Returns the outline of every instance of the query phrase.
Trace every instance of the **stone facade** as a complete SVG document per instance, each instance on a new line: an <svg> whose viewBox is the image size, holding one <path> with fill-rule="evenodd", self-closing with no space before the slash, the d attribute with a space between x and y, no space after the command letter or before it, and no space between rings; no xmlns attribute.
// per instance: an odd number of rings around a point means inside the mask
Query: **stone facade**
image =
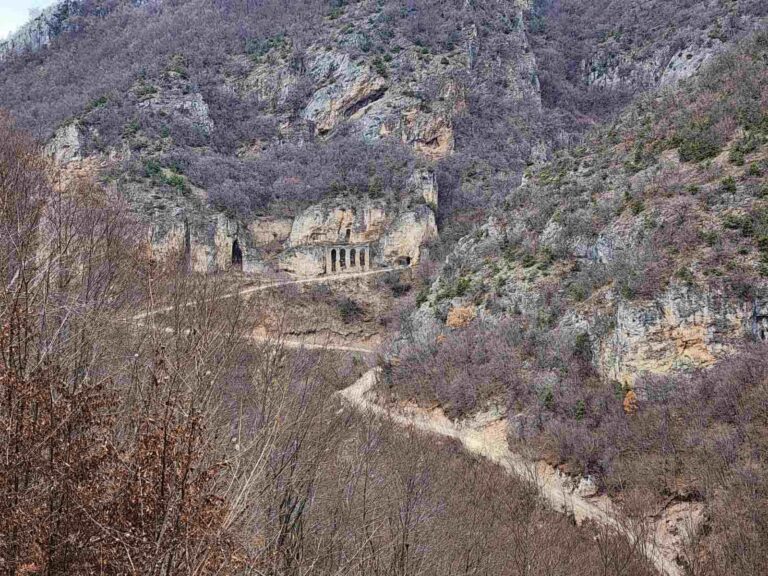
<svg viewBox="0 0 768 576"><path fill-rule="evenodd" d="M336 245L325 247L325 274L339 274L365 271L372 269L370 247L366 245Z"/></svg>

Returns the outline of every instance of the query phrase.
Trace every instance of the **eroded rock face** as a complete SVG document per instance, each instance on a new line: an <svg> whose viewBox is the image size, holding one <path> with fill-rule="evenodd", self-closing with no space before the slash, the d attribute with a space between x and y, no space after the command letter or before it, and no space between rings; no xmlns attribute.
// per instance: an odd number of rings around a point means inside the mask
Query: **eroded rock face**
<svg viewBox="0 0 768 576"><path fill-rule="evenodd" d="M288 218L266 217L260 217L248 224L248 230L254 243L258 245L266 245L274 243L282 243L287 241L290 236L293 224L293 220Z"/></svg>
<svg viewBox="0 0 768 576"><path fill-rule="evenodd" d="M432 170L426 169L417 169L410 177L407 184L410 192L414 197L420 197L431 207L436 210L438 206L439 199L437 179L435 174Z"/></svg>
<svg viewBox="0 0 768 576"><path fill-rule="evenodd" d="M675 54L668 62L661 76L660 83L663 86L672 84L691 77L697 72L723 48L716 45L709 47L700 47L691 45Z"/></svg>
<svg viewBox="0 0 768 576"><path fill-rule="evenodd" d="M333 200L309 207L294 220L288 243L292 247L307 245L329 244L346 242L353 243L366 243L377 240L381 236L392 217L389 213L384 202L365 200L357 202L334 199Z"/></svg>
<svg viewBox="0 0 768 576"><path fill-rule="evenodd" d="M186 263L191 271L199 273L209 273L237 269L247 273L261 272L265 268L259 257L259 253L249 235L239 223L228 218L224 214L213 214L189 217L184 220L178 219L165 220L159 219L149 223L150 237L150 244L153 256L160 260L170 258L176 258Z"/></svg>
<svg viewBox="0 0 768 576"><path fill-rule="evenodd" d="M422 247L439 237L434 214L428 206L420 206L415 209L399 215L382 238L380 244L381 258L386 262L401 264L415 264L419 261Z"/></svg>
<svg viewBox="0 0 768 576"><path fill-rule="evenodd" d="M289 250L285 255L286 261L281 256L281 268L285 270L303 267L309 270L318 270L323 260L312 251L295 252L297 248L337 245L370 245L373 259L380 265L413 264L418 262L424 246L439 236L432 207L422 204L410 209L399 209L383 200L357 200L337 198L307 208L294 221L287 243ZM421 201L421 196L437 201L437 187L432 172L422 171L415 174L411 181L411 199ZM307 264L308 253L318 260L318 264ZM299 260L303 261L301 265L289 263Z"/></svg>
<svg viewBox="0 0 768 576"><path fill-rule="evenodd" d="M399 139L425 157L434 160L444 158L454 150L453 116L465 106L463 93L455 82L446 78L446 73L434 64L430 65L415 59L408 64L419 69L418 80L408 84L401 82L391 85L386 76L371 67L368 63L353 61L348 54L332 51L314 50L308 70L309 74L321 87L315 90L302 114L303 120L313 123L316 133L322 136L330 133L343 122L350 122L352 130L369 142L387 137ZM429 107L416 95L422 83L440 84L434 101ZM285 86L296 86L291 81L273 72L265 76L280 90ZM458 61L450 66L461 68L463 63ZM259 72L259 79L267 73Z"/></svg>
<svg viewBox="0 0 768 576"><path fill-rule="evenodd" d="M215 127L210 115L208 106L201 93L190 90L186 82L182 82L176 77L166 85L155 89L158 91L140 103L139 107L148 108L159 113L183 118L208 133Z"/></svg>
<svg viewBox="0 0 768 576"><path fill-rule="evenodd" d="M670 54L669 47L664 47L645 53L627 53L614 42L610 42L588 61L582 63L586 80L589 84L603 88L614 89L625 87L646 88L656 86L667 86L691 77L699 71L703 65L725 49L725 44L719 40L711 37L707 32L703 32L699 38L674 54Z"/></svg>
<svg viewBox="0 0 768 576"><path fill-rule="evenodd" d="M49 45L54 38L73 27L71 18L80 12L81 4L80 0L62 0L45 9L36 17L22 27L5 42L0 42L0 61L9 55L27 51L34 52Z"/></svg>
<svg viewBox="0 0 768 576"><path fill-rule="evenodd" d="M46 153L59 165L64 165L83 158L83 142L79 127L76 123L70 123L56 130L54 135L45 148Z"/></svg>
<svg viewBox="0 0 768 576"><path fill-rule="evenodd" d="M303 246L285 250L279 257L279 268L283 271L301 277L314 277L319 276L325 273L325 252L323 246Z"/></svg>
<svg viewBox="0 0 768 576"><path fill-rule="evenodd" d="M324 134L330 131L343 120L350 118L366 106L383 97L387 89L387 84L384 79L365 65L352 62L348 54L328 52L317 55L309 71L316 80L325 80L327 84L315 92L303 113L304 118L315 123L318 133Z"/></svg>
<svg viewBox="0 0 768 576"><path fill-rule="evenodd" d="M614 332L601 346L599 367L604 376L630 386L643 374L662 374L685 368L709 367L728 353L735 344L751 333L758 337L764 333L765 316L760 315L766 306L766 301L747 302L730 299L718 293L701 293L685 287L672 287L654 302L639 303L619 301L615 318L616 326Z"/></svg>

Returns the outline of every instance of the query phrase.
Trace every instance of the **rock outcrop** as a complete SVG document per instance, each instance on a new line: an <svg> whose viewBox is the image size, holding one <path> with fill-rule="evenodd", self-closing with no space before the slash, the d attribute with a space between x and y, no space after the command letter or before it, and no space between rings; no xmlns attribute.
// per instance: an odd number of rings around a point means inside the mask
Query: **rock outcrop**
<svg viewBox="0 0 768 576"><path fill-rule="evenodd" d="M81 0L60 0L52 6L44 9L41 13L26 24L4 42L0 42L0 61L11 55L29 51L34 52L49 45L60 34L72 28L72 18L78 14L82 6Z"/></svg>
<svg viewBox="0 0 768 576"><path fill-rule="evenodd" d="M702 292L686 287L677 286L669 289L659 298L650 302L619 302L615 317L615 328L612 334L600 344L598 361L601 373L607 378L618 381L627 386L632 386L639 377L646 374L663 374L682 369L709 367L723 357L750 334L758 338L765 337L765 318L761 313L768 303L764 298L753 302L742 301L714 292Z"/></svg>
<svg viewBox="0 0 768 576"><path fill-rule="evenodd" d="M290 247L348 242L349 243L366 243L377 240L384 232L386 227L393 217L391 208L383 201L334 198L325 202L311 206L302 212L293 222L288 242Z"/></svg>
<svg viewBox="0 0 768 576"><path fill-rule="evenodd" d="M321 246L302 246L294 248L290 248L282 252L279 256L279 268L283 271L297 276L306 277L313 277L320 276L326 273L325 264L325 249Z"/></svg>
<svg viewBox="0 0 768 576"><path fill-rule="evenodd" d="M422 248L430 242L439 238L434 214L429 207L422 205L413 210L400 214L395 220L381 239L380 245L381 257L385 262L411 265L419 262Z"/></svg>
<svg viewBox="0 0 768 576"><path fill-rule="evenodd" d="M318 55L310 68L309 73L317 80L327 84L315 92L303 113L304 118L314 123L319 134L327 134L342 121L350 118L385 95L387 88L386 80L366 66L353 62L347 54L329 52Z"/></svg>
<svg viewBox="0 0 768 576"><path fill-rule="evenodd" d="M63 126L56 131L53 137L45 147L45 151L57 164L62 165L67 164L74 161L83 159L83 144L81 131L77 123L73 122Z"/></svg>

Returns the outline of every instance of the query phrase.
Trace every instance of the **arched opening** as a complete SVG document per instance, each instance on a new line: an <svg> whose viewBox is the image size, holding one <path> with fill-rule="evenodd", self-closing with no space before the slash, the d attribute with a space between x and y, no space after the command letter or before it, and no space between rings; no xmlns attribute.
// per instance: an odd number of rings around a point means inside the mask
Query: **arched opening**
<svg viewBox="0 0 768 576"><path fill-rule="evenodd" d="M331 252L331 272L336 272L337 266L336 261L337 263L337 254L336 249L332 249Z"/></svg>
<svg viewBox="0 0 768 576"><path fill-rule="evenodd" d="M405 262L406 266L410 266L411 264L411 257L409 256L405 258Z"/></svg>
<svg viewBox="0 0 768 576"><path fill-rule="evenodd" d="M233 243L232 248L231 262L233 267L242 270L243 262L243 254L238 239L235 239Z"/></svg>
<svg viewBox="0 0 768 576"><path fill-rule="evenodd" d="M345 237L345 241L348 242L350 241L351 237L351 229L347 228L349 229L346 229Z"/></svg>
<svg viewBox="0 0 768 576"><path fill-rule="evenodd" d="M353 268L356 266L356 251L353 247L350 252L350 267Z"/></svg>
<svg viewBox="0 0 768 576"><path fill-rule="evenodd" d="M366 263L366 251L361 249L360 254L360 266L365 269Z"/></svg>
<svg viewBox="0 0 768 576"><path fill-rule="evenodd" d="M340 249L340 259L339 257L340 263L340 268L342 269L346 268L346 253L345 249Z"/></svg>

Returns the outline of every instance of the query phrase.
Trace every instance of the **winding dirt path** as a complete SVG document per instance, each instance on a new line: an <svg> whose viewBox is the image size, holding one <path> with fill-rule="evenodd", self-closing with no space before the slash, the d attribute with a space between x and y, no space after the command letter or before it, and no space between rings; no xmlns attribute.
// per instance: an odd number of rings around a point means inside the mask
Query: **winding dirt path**
<svg viewBox="0 0 768 576"><path fill-rule="evenodd" d="M621 521L618 513L604 500L599 505L575 493L562 476L554 473L545 466L528 460L509 450L504 421L497 421L493 424L465 425L456 423L443 416L436 415L425 410L390 407L386 407L376 403L369 393L376 384L381 369L371 369L354 384L338 393L344 402L358 410L387 418L401 426L414 428L425 432L455 439L461 442L467 451L499 464L509 473L536 485L542 497L551 508L559 512L573 514L576 521L591 520L601 525L613 528L623 535L633 544L637 544L659 573L665 576L683 576L683 572L674 560L673 552L663 549L651 540L639 542L637 536Z"/></svg>
<svg viewBox="0 0 768 576"><path fill-rule="evenodd" d="M299 339L295 339L275 338L267 336L252 335L248 338L254 341L264 343L274 343L274 345L293 349L316 350L331 350L370 355L375 353L373 349L357 346L347 346L330 343L320 343Z"/></svg>
<svg viewBox="0 0 768 576"><path fill-rule="evenodd" d="M277 288L299 285L315 284L338 283L353 279L379 275L406 268L408 267L393 268L395 267L389 267L362 272L324 276L303 279L280 281L257 286L248 287L232 293L215 297L214 300L224 300L240 296L247 296L251 294ZM138 322L154 316L169 312L173 310L175 306L166 306L147 311L133 316L131 319ZM196 303L191 302L187 305L191 306Z"/></svg>
<svg viewBox="0 0 768 576"><path fill-rule="evenodd" d="M443 416L417 409L405 409L381 406L370 397L381 370L374 368L365 373L358 381L338 393L343 401L357 410L387 418L399 425L458 440L468 452L482 457L500 465L509 473L536 485L542 497L553 510L573 515L577 522L591 520L601 525L613 528L626 537L630 543L639 545L643 553L662 576L684 576L674 559L674 551L659 546L652 540L638 542L637 536L620 521L620 516L607 501L591 501L577 494L564 478L543 466L510 451L506 440L505 423L501 420L470 425L458 424ZM294 285L334 283L392 272L398 268L386 268L351 274L284 281L249 287L215 298L221 300ZM277 345L297 349L334 350L371 355L374 351L365 347L335 345L328 343L308 342L304 340L272 338L267 336L251 335L251 339L257 342L273 342ZM132 320L140 324L147 319L173 310L173 305L147 311L133 316Z"/></svg>

